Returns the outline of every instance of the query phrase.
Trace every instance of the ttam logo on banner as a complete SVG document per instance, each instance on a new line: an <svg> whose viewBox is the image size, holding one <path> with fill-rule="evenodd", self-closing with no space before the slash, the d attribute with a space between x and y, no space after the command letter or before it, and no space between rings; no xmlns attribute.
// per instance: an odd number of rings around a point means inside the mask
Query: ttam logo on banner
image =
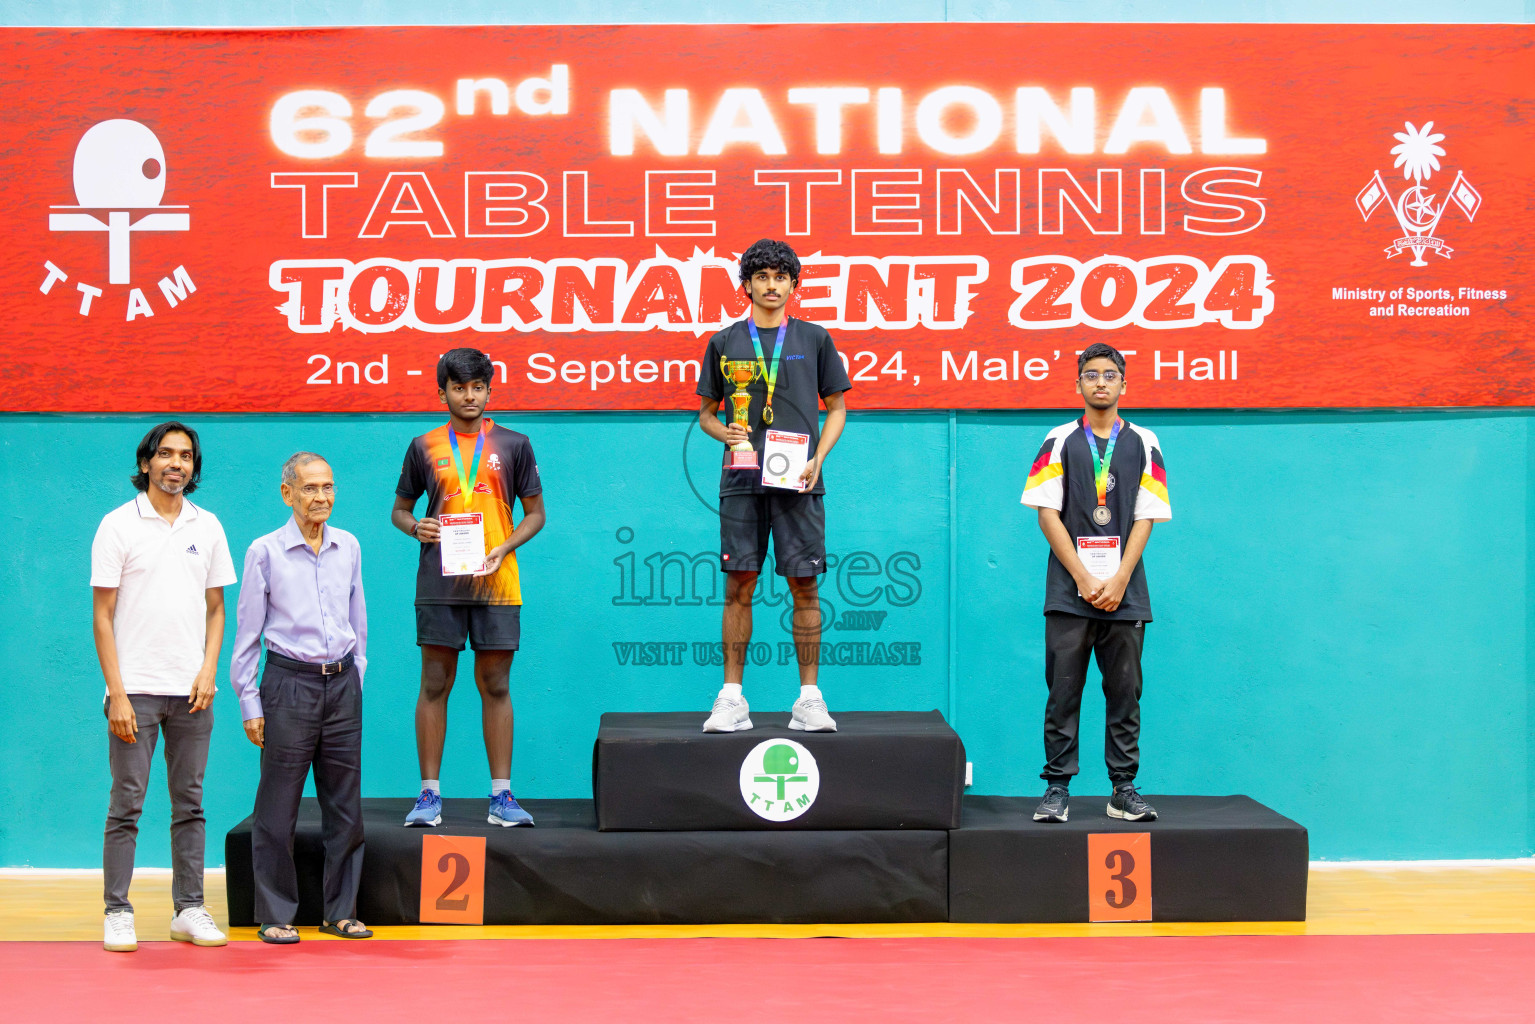
<svg viewBox="0 0 1535 1024"><path fill-rule="evenodd" d="M164 149L156 134L145 124L128 119L112 119L96 123L80 137L73 160L73 182L76 205L52 205L48 228L54 232L99 232L105 234L108 262L108 282L112 285L132 285L132 236L139 232L186 232L190 230L189 206L162 204L169 176ZM158 280L159 287L171 309L197 289L183 266L177 266L170 276ZM155 315L141 288L132 287L128 294L126 320ZM90 315L92 299L103 294L103 290L78 280L75 287L82 293L81 315ZM47 275L39 290L47 295L57 281L68 280L69 275L50 261L46 262Z"/></svg>
<svg viewBox="0 0 1535 1024"><path fill-rule="evenodd" d="M1393 133L1398 144L1390 150L1397 157L1393 166L1402 168L1404 179L1414 183L1398 197L1392 198L1378 170L1374 172L1372 180L1356 197L1356 205L1366 221L1377 208L1390 203L1403 235L1384 251L1389 259L1411 248L1413 255L1412 266L1426 266L1425 251L1430 250L1447 259L1454 251L1434 234L1445 211L1453 202L1471 222L1482 203L1482 197L1459 170L1445 198L1437 201L1424 184L1440 166L1438 158L1447 152L1439 143L1445 139L1444 134L1432 134L1433 122L1427 122L1420 130L1410 121L1405 123L1405 132Z"/></svg>

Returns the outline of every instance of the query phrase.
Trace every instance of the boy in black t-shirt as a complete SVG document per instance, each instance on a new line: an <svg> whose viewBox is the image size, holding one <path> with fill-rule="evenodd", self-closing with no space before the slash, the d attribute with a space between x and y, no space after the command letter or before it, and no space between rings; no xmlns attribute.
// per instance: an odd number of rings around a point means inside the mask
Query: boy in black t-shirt
<svg viewBox="0 0 1535 1024"><path fill-rule="evenodd" d="M1084 401L1084 416L1051 431L1031 467L1021 503L1037 509L1039 525L1050 545L1046 586L1046 673L1049 690L1044 723L1046 794L1033 815L1035 821L1066 822L1069 781L1078 771L1078 730L1080 706L1090 656L1096 656L1106 696L1105 760L1114 791L1107 808L1108 816L1134 821L1155 819L1158 815L1133 786L1139 763L1141 661L1145 625L1152 617L1141 556L1155 522L1168 522L1171 514L1161 450L1155 434L1118 418L1118 403L1125 386L1123 355L1106 344L1096 343L1079 355L1076 389Z"/></svg>
<svg viewBox="0 0 1535 1024"><path fill-rule="evenodd" d="M721 565L727 576L723 629L725 682L702 729L706 732L730 732L753 728L742 690L745 654L752 636L752 598L771 534L777 573L786 579L793 601L793 630L802 689L792 709L790 729L831 732L837 730L816 683L822 625L817 585L826 560L823 463L843 431L848 374L828 333L818 325L786 316L786 307L800 278L800 260L786 243L764 239L752 245L741 257L739 280L752 301L748 317L713 336L705 349L698 386L701 429L712 438L757 454L753 468L722 468L720 488ZM720 422L719 406L736 388L723 373L721 359L754 362L760 376L746 387L751 397L748 426ZM784 487L764 485L764 472L782 477L792 463L778 444L792 445L808 457L803 470ZM775 451L763 456L768 433L774 434ZM827 412L824 430L819 423L819 403L824 400Z"/></svg>
<svg viewBox="0 0 1535 1024"><path fill-rule="evenodd" d="M416 592L417 642L422 654L422 677L414 720L423 790L404 824L414 827L431 827L441 823L440 769L444 744L447 702L466 641L475 649L474 678L482 700L482 725L492 779L487 823L507 827L533 825L533 819L518 805L510 790L514 714L509 693L509 670L520 641L521 586L516 550L545 525L541 482L529 438L485 417L495 368L485 352L459 347L441 356L437 370L440 400L448 407L449 422L411 441L403 463L392 514L394 525L420 542ZM454 558L466 559L464 566L447 564L442 545L445 528L470 541L449 546ZM423 492L427 497L426 515L418 520L413 511ZM513 502L521 501L523 517L513 526ZM484 565L474 564L483 547Z"/></svg>

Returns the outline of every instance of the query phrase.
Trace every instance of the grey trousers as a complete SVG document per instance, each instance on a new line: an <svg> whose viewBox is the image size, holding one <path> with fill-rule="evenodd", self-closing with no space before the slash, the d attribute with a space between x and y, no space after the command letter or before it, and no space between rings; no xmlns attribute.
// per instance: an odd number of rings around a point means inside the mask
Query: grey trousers
<svg viewBox="0 0 1535 1024"><path fill-rule="evenodd" d="M252 821L252 851L256 920L263 924L294 924L300 902L293 852L294 834L303 787L312 765L322 816L324 859L323 899L325 920L334 922L354 917L363 853L360 783L362 712L361 683L355 666L329 677L289 669L267 662L259 688L265 719L261 769Z"/></svg>
<svg viewBox="0 0 1535 1024"><path fill-rule="evenodd" d="M172 809L171 835L173 876L172 895L176 912L203 905L205 819L202 804L203 781L214 717L212 707L191 714L187 697L129 694L138 725L137 743L128 743L107 731L112 785L103 849L105 911L132 910L128 895L133 873L138 825L156 747L163 734L168 786Z"/></svg>

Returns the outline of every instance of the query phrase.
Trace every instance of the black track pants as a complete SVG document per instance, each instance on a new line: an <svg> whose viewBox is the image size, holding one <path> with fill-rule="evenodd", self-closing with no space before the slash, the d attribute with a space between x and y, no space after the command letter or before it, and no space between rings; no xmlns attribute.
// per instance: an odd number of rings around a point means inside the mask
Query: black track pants
<svg viewBox="0 0 1535 1024"><path fill-rule="evenodd" d="M1112 783L1132 781L1137 774L1139 761L1140 699L1142 688L1141 658L1145 627L1136 620L1103 620L1062 613L1046 614L1046 679L1049 690L1045 713L1044 738L1046 761L1041 778L1064 783L1078 773L1078 735L1081 704L1090 656L1096 658L1102 676L1106 707L1105 762Z"/></svg>

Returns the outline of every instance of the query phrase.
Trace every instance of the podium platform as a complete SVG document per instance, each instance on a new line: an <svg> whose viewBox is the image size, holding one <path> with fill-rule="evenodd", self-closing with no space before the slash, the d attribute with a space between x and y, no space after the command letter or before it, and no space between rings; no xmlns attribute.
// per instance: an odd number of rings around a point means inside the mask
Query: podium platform
<svg viewBox="0 0 1535 1024"><path fill-rule="evenodd" d="M699 712L603 715L593 753L593 800L521 800L538 826L507 829L486 823L486 799L445 799L441 826L422 830L402 827L414 798L363 800L365 845L357 916L371 924L625 924L1177 921L1305 920L1309 847L1304 827L1247 797L1151 796L1161 820L1136 823L1106 817L1107 796L1073 795L1069 823L1045 824L1031 820L1038 797L962 796L964 750L956 731L934 713L843 712L836 733L792 732L786 713L753 713L753 731L704 735ZM299 925L320 923L323 850L317 800L303 800L294 844L300 891ZM225 859L231 925L255 925L249 818L226 834Z"/></svg>
<svg viewBox="0 0 1535 1024"><path fill-rule="evenodd" d="M411 830L401 826L413 799L364 799L365 850L357 916L371 925L419 924L422 891L424 839L442 836L483 837L483 923L489 925L924 922L948 919L948 835L942 830L599 832L592 800L519 800L538 822L535 828L503 828L485 823L486 799L445 799L442 826ZM303 799L294 844L300 891L299 925L320 924L323 853L317 800ZM249 817L227 833L225 848L230 925L255 925Z"/></svg>
<svg viewBox="0 0 1535 1024"><path fill-rule="evenodd" d="M603 831L642 831L950 829L959 826L965 755L960 738L939 712L840 712L836 733L808 733L788 729L789 713L753 710L753 730L722 734L702 734L703 712L603 713L593 755L593 786L598 828Z"/></svg>
<svg viewBox="0 0 1535 1024"><path fill-rule="evenodd" d="M949 834L950 874L949 907L953 922L1079 922L1106 918L1093 916L1094 901L1111 891L1115 902L1125 902L1126 890L1111 877L1126 870L1127 859L1113 856L1117 848L1130 852L1129 838L1142 835L1149 857L1136 851L1146 872L1132 898L1142 898L1141 916L1127 915L1124 920L1183 921L1297 921L1305 919L1309 848L1307 829L1246 796L1219 797L1147 795L1161 816L1155 822L1128 822L1106 817L1107 796L1072 794L1068 823L1044 824L1031 820L1038 797L966 796L961 826ZM1104 852L1103 881L1092 882L1089 871L1101 865L1089 853L1094 834L1119 840L1096 840L1097 849Z"/></svg>

